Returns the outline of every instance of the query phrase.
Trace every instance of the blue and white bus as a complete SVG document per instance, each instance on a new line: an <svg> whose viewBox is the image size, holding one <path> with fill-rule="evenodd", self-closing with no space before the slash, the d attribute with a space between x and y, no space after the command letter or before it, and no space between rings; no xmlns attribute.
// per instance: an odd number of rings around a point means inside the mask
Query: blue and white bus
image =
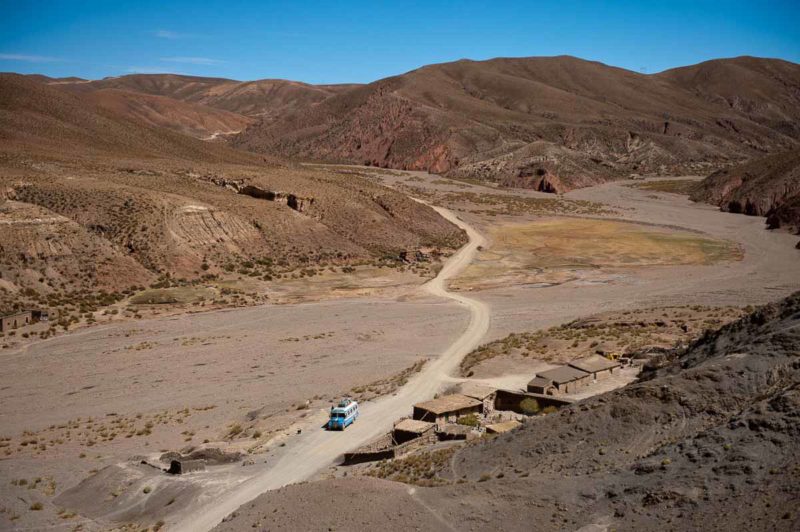
<svg viewBox="0 0 800 532"><path fill-rule="evenodd" d="M359 414L359 408L357 402L349 398L343 398L336 407L331 407L329 420L327 424L327 430L343 430L355 421Z"/></svg>

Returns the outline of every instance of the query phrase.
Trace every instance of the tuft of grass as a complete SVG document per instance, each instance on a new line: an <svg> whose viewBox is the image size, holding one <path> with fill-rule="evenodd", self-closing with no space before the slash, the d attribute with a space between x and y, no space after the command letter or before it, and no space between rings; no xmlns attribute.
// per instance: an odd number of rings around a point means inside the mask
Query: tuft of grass
<svg viewBox="0 0 800 532"><path fill-rule="evenodd" d="M699 182L692 180L658 180L656 181L650 181L629 185L630 187L642 190L663 192L686 195L690 195L698 188Z"/></svg>
<svg viewBox="0 0 800 532"><path fill-rule="evenodd" d="M472 413L467 415L459 417L457 420L457 424L472 427L477 427L481 424L479 418L476 414Z"/></svg>
<svg viewBox="0 0 800 532"><path fill-rule="evenodd" d="M537 400L533 398L524 398L520 403L520 409L524 414L529 415L535 415L537 414L542 410Z"/></svg>

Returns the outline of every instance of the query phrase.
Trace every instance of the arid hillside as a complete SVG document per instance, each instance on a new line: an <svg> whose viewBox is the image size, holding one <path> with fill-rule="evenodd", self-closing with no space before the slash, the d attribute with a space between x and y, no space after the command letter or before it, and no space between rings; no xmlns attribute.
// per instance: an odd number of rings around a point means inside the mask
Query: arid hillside
<svg viewBox="0 0 800 532"><path fill-rule="evenodd" d="M67 80L58 80L53 84L60 88L76 92L90 92L106 89L115 89L157 96L167 97L177 101L198 104L247 116L268 119L281 115L308 108L336 94L351 89L356 85L321 85L317 86L294 81L270 79L243 82L220 78L210 78L169 74L135 74L124 76L106 78L94 81L76 80L71 83Z"/></svg>
<svg viewBox="0 0 800 532"><path fill-rule="evenodd" d="M795 147L800 140L796 124L800 121L800 65L776 60L748 58L721 60L655 75L645 75L571 57L553 57L462 61L428 66L346 91L305 110L251 126L234 140L235 145L254 151L300 158L364 163L395 168L420 169L548 191L563 190L633 173L700 172L716 165Z"/></svg>
<svg viewBox="0 0 800 532"><path fill-rule="evenodd" d="M676 530L695 529L733 530L748 522L759 528L795 531L800 523L796 502L800 494L800 419L797 414L800 403L800 293L758 309L739 320L708 333L669 360L647 369L639 382L533 419L502 435L482 438L453 453L450 448L394 461L388 476L416 486L372 478L328 480L291 486L265 494L241 508L218 526L216 530L239 530L258 526L343 529L357 520L359 528L405 529L512 530L551 530L578 529L663 530L665 523Z"/></svg>
<svg viewBox="0 0 800 532"><path fill-rule="evenodd" d="M85 97L100 107L120 115L124 115L147 124L172 129L193 137L209 140L241 131L254 120L246 116L208 106L185 102L162 96L152 95L117 89L103 89L86 94Z"/></svg>
<svg viewBox="0 0 800 532"><path fill-rule="evenodd" d="M0 75L0 228L0 286L0 310L30 305L60 308L67 302L94 298L99 289L115 295L108 301L155 284L170 285L233 277L267 280L286 275L309 276L324 268L341 268L360 263L398 264L402 252L424 248L444 252L459 247L465 238L461 231L430 208L361 177L304 169L214 143L203 142L161 127L148 126L78 96L18 75Z"/></svg>
<svg viewBox="0 0 800 532"><path fill-rule="evenodd" d="M797 77L798 65L780 60L768 60L751 57L740 57L736 59L707 61L696 65L668 70L656 76L677 85L710 102L728 107L745 116L750 120L786 134L796 139L800 137L800 124L798 113L798 92Z"/></svg>
<svg viewBox="0 0 800 532"><path fill-rule="evenodd" d="M263 163L263 158L217 145L206 143L163 128L149 126L124 114L100 107L87 99L16 74L2 74L0 79L0 154L10 158L24 154L86 160L98 156L111 157L118 161L126 157L182 159L200 162L221 162L251 164Z"/></svg>
<svg viewBox="0 0 800 532"><path fill-rule="evenodd" d="M722 210L758 216L767 216L770 228L785 227L800 231L800 213L798 209L800 202L800 149L793 150L755 159L746 163L727 168L713 173L702 182L692 195L692 199L718 205Z"/></svg>

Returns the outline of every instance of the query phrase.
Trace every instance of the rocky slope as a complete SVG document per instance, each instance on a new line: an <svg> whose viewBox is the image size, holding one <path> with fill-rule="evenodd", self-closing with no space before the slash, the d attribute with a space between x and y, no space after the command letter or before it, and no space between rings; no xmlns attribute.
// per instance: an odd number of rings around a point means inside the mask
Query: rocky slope
<svg viewBox="0 0 800 532"><path fill-rule="evenodd" d="M102 156L109 156L119 159L124 157L177 158L195 161L252 164L260 162L264 158L235 151L221 146L205 143L163 128L149 126L122 114L101 107L86 99L15 74L1 74L0 79L0 154L13 157L23 153L80 159Z"/></svg>
<svg viewBox="0 0 800 532"><path fill-rule="evenodd" d="M741 57L729 60L713 60L691 66L672 69L656 75L712 103L727 107L755 122L784 133L796 139L800 136L800 124L798 120L797 107L800 88L797 84L797 65L779 60L767 60L751 57Z"/></svg>
<svg viewBox="0 0 800 532"><path fill-rule="evenodd" d="M800 65L777 60L746 58L722 60L656 75L645 75L571 57L463 61L429 66L340 93L310 108L252 126L237 137L235 144L254 151L302 158L354 162L399 168L418 169L552 191L563 190L633 173L701 171L709 166L796 146L800 140Z"/></svg>
<svg viewBox="0 0 800 532"><path fill-rule="evenodd" d="M691 196L694 201L702 201L720 206L721 210L758 216L767 216L770 228L786 227L800 230L800 216L798 216L798 204L800 204L800 148L760 158L715 172L705 179Z"/></svg>
<svg viewBox="0 0 800 532"><path fill-rule="evenodd" d="M118 89L103 89L87 94L86 98L97 106L152 126L168 128L193 137L208 140L239 132L254 120L243 115L203 105L179 101L168 97L139 93Z"/></svg>
<svg viewBox="0 0 800 532"><path fill-rule="evenodd" d="M760 529L795 530L800 524L796 503L800 490L800 292L782 301L766 306L703 337L663 367L647 371L640 382L531 420L512 432L470 444L448 459L417 457L413 465L423 482L437 487L416 487L374 479L324 481L292 486L260 496L227 519L216 530L238 530L257 526L332 529L348 528L494 530L558 530L591 527L628 530L696 529L735 530L747 523Z"/></svg>
<svg viewBox="0 0 800 532"><path fill-rule="evenodd" d="M212 143L208 143L159 127L145 124L92 103L85 98L21 76L2 75L0 81L0 228L5 228L0 239L0 312L47 298L68 298L68 294L139 289L165 276L189 282L210 276L243 276L267 281L277 275L312 275L320 268L398 260L403 251L430 247L445 251L459 247L466 240L462 232L428 207L363 178L306 169Z"/></svg>

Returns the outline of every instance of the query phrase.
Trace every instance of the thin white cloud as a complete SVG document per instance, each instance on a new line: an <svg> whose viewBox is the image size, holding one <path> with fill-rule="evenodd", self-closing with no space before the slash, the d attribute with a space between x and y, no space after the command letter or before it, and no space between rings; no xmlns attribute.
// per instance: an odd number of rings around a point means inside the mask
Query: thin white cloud
<svg viewBox="0 0 800 532"><path fill-rule="evenodd" d="M158 74L171 73L173 74L178 73L168 67L160 66L130 66L125 69L127 73L142 74Z"/></svg>
<svg viewBox="0 0 800 532"><path fill-rule="evenodd" d="M188 64L197 65L204 65L208 66L215 65L220 65L225 63L225 61L210 58L202 57L165 57L160 59L161 61L168 62Z"/></svg>
<svg viewBox="0 0 800 532"><path fill-rule="evenodd" d="M174 40L180 39L186 37L187 35L176 32L169 30L160 29L153 32L156 37L165 39Z"/></svg>
<svg viewBox="0 0 800 532"><path fill-rule="evenodd" d="M60 59L52 57L36 55L22 54L18 54L0 53L0 60L14 61L31 62L53 62L60 61Z"/></svg>

